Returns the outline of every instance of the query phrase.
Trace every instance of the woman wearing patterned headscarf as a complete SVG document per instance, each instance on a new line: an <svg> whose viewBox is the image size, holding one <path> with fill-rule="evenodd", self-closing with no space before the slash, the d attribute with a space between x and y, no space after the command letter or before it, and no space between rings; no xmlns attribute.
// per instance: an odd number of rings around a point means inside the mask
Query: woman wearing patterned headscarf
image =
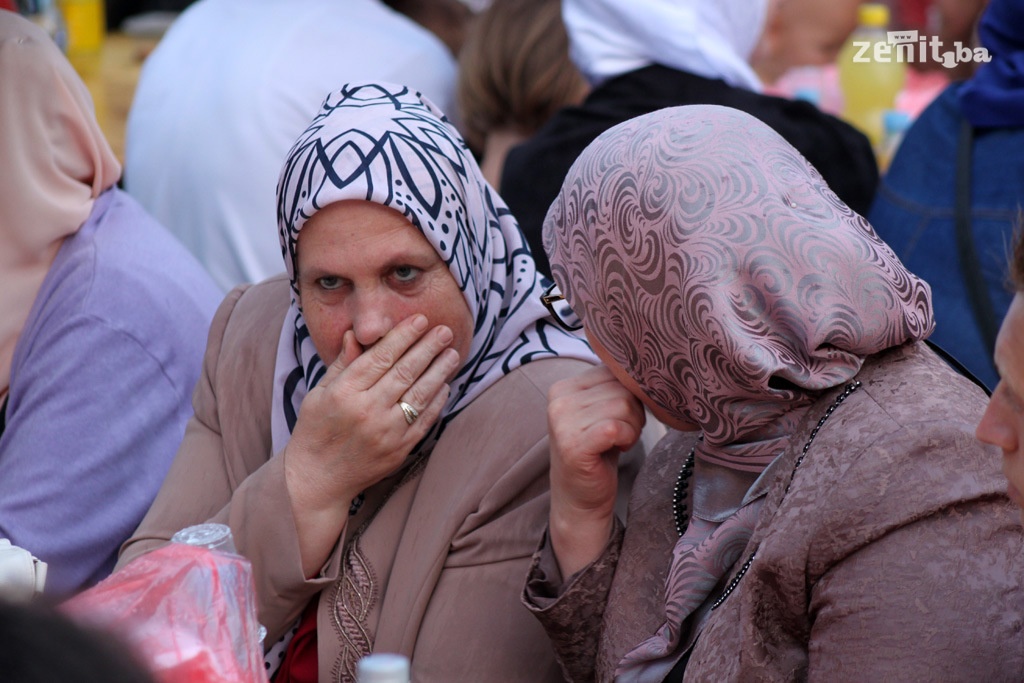
<svg viewBox="0 0 1024 683"><path fill-rule="evenodd" d="M115 187L122 169L98 125L88 89L48 34L20 15L0 10L0 244L0 535L48 564L46 591L53 597L67 596L106 577L114 567L119 547L143 518L172 461L191 410L190 396L199 375L206 331L222 295L196 260L129 196Z"/></svg>
<svg viewBox="0 0 1024 683"><path fill-rule="evenodd" d="M123 562L167 540L178 528L208 520L230 524L239 551L253 561L261 620L270 631L270 665L284 661L275 681L353 680L357 660L372 651L399 652L411 657L414 680L542 681L560 678L544 632L518 603L515 586L527 566L535 537L545 524L547 487L546 393L550 384L588 368L595 359L583 340L557 326L538 299L541 282L513 217L486 182L459 134L427 99L401 86L361 83L331 93L287 157L278 185L278 221L287 274L228 296L212 327L205 373L195 397L196 415L157 503L121 556Z"/></svg>
<svg viewBox="0 0 1024 683"><path fill-rule="evenodd" d="M771 129L741 111L711 106L670 108L620 125L598 138L574 165L546 221L546 242L557 282L605 365L554 386L551 393L552 497L550 525L526 587L525 599L548 630L571 681L781 680L1013 680L1024 665L1024 644L1016 630L1024 605L1018 579L1024 569L1024 540L1000 480L997 456L970 436L985 404L985 393L952 370L921 341L933 328L929 287L904 268L866 222L846 207L800 155ZM634 442L643 419L638 400L674 429L649 456L633 489L625 528L610 512L616 485L612 453Z"/></svg>

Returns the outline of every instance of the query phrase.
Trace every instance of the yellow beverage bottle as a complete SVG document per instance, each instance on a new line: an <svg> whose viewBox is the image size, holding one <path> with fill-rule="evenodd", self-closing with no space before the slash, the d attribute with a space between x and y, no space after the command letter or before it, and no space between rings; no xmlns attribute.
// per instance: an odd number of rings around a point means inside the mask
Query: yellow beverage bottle
<svg viewBox="0 0 1024 683"><path fill-rule="evenodd" d="M866 134L876 151L880 151L884 137L883 117L886 111L894 109L897 96L903 88L906 76L906 64L902 61L903 55L887 39L887 29L889 21L889 9L885 4L865 3L859 7L857 27L840 52L837 61L839 83L844 102L842 117Z"/></svg>
<svg viewBox="0 0 1024 683"><path fill-rule="evenodd" d="M105 34L105 6L103 0L58 0L57 4L63 15L67 30L68 39L67 50L69 57L97 54L103 45Z"/></svg>

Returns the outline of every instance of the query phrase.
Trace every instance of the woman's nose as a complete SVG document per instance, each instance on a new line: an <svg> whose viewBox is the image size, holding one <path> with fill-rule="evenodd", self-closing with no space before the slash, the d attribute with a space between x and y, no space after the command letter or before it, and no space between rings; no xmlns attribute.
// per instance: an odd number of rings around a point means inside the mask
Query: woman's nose
<svg viewBox="0 0 1024 683"><path fill-rule="evenodd" d="M1011 453L1017 450L1018 441L1014 423L1012 419L1012 412L1003 399L997 387L997 391L993 393L988 405L976 429L975 435L978 440L998 447L1005 453Z"/></svg>
<svg viewBox="0 0 1024 683"><path fill-rule="evenodd" d="M394 312L388 302L388 298L379 291L359 292L353 297L352 320L352 328L358 342L366 350L388 333L394 326Z"/></svg>

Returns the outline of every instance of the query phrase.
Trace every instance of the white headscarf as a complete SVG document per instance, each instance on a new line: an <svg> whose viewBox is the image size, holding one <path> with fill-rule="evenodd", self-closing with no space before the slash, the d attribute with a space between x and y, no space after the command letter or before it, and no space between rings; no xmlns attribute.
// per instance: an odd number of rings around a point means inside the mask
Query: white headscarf
<svg viewBox="0 0 1024 683"><path fill-rule="evenodd" d="M488 185L461 136L430 100L406 87L385 83L348 84L328 95L315 118L289 152L278 184L277 207L279 230L287 272L292 282L292 298L279 345L274 388L273 442L275 453L287 442L305 394L317 384L327 370L313 344L300 309L295 268L299 231L311 216L325 206L343 200L366 200L390 207L405 216L432 244L456 280L474 317L474 332L469 357L451 384L451 394L438 422L413 454L429 452L446 425L487 388L520 365L544 357L563 356L598 362L583 338L558 328L539 299L543 288L532 257L516 221L496 192Z"/></svg>
<svg viewBox="0 0 1024 683"><path fill-rule="evenodd" d="M765 27L768 0L563 0L563 17L570 40L570 54L577 67L592 84L656 63L712 79L720 79L733 86L760 92L761 82L747 63Z"/></svg>

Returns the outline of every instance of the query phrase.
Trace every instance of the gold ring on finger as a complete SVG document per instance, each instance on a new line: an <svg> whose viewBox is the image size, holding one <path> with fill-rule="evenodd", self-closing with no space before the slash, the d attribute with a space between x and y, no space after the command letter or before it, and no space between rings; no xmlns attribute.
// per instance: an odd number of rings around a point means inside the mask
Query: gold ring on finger
<svg viewBox="0 0 1024 683"><path fill-rule="evenodd" d="M410 427L418 419L419 413L411 404L401 400L398 403L403 412L405 420Z"/></svg>

